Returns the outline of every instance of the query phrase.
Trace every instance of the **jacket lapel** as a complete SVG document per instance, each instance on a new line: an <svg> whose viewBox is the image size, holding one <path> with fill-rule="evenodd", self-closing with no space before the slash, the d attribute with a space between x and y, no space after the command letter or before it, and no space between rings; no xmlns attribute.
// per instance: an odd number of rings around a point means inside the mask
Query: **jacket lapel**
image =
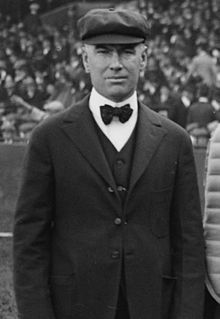
<svg viewBox="0 0 220 319"><path fill-rule="evenodd" d="M94 122L88 106L88 95L84 100L74 106L67 112L62 124L62 128L83 156L97 172L100 175L104 178L108 185L112 187L115 191L117 193L116 185L114 179L107 161L97 134L95 128L95 124Z"/></svg>
<svg viewBox="0 0 220 319"><path fill-rule="evenodd" d="M140 103L139 106L139 117L137 125L137 134L135 150L133 161L130 181L130 185L129 190L130 188L130 192L134 186L143 173L146 169L148 165L160 143L166 133L166 131L162 126L161 122L157 115L147 107Z"/></svg>
<svg viewBox="0 0 220 319"><path fill-rule="evenodd" d="M72 107L67 111L63 120L62 127L64 131L84 157L97 172L97 173L103 177L110 187L111 186L114 190L117 195L118 194L116 184L106 159L94 125L93 119L88 106L88 95L84 100ZM139 115L137 131L137 136L130 180L129 194L134 186L145 170L164 136L166 134L166 130L162 126L160 119L147 107L140 103L139 106Z"/></svg>

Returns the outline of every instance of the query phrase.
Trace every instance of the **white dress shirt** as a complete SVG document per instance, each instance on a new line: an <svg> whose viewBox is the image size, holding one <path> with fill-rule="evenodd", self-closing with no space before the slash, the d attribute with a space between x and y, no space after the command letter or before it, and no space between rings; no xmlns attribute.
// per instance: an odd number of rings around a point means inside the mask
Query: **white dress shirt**
<svg viewBox="0 0 220 319"><path fill-rule="evenodd" d="M135 127L137 121L138 111L137 92L136 94L136 90L133 95L127 99L122 102L117 103L110 100L101 95L93 88L91 92L89 103L89 107L97 124L102 131L111 142L117 150L119 152L124 146L127 142L131 135ZM118 117L113 117L111 123L107 125L102 121L100 110L100 106L107 104L113 107L120 107L126 104L130 104L130 106L133 110L132 114L128 121L124 123L120 122Z"/></svg>

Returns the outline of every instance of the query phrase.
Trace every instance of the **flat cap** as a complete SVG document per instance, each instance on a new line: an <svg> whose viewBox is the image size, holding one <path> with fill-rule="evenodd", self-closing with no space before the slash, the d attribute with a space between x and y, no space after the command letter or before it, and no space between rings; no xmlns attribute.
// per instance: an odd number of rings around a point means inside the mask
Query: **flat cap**
<svg viewBox="0 0 220 319"><path fill-rule="evenodd" d="M148 37L149 33L149 25L147 20L145 16L136 11L111 9L94 9L87 12L78 22L78 28L80 37L82 41L88 44L115 44L119 43L123 44L130 43L138 43L145 42Z"/></svg>

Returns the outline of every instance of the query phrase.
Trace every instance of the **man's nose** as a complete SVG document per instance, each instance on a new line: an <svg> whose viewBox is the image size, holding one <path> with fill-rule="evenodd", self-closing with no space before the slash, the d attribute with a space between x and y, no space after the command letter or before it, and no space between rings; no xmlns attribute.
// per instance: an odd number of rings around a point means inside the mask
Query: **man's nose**
<svg viewBox="0 0 220 319"><path fill-rule="evenodd" d="M111 61L110 66L111 69L118 70L122 68L122 65L119 53L115 51L115 52L112 53Z"/></svg>

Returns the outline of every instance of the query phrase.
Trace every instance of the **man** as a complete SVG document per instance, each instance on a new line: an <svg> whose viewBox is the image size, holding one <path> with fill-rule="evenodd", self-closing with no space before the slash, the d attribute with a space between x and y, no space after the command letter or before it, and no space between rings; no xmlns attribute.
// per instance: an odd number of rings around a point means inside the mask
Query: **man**
<svg viewBox="0 0 220 319"><path fill-rule="evenodd" d="M183 103L179 94L175 92L175 93L172 92L168 85L164 84L159 89L157 96L158 96L157 101L157 109L156 109L160 114L165 116L178 124L184 128L185 128L186 122L187 113L187 109Z"/></svg>
<svg viewBox="0 0 220 319"><path fill-rule="evenodd" d="M210 135L213 129L212 127L217 125L218 121L217 120L216 112L210 100L210 87L203 83L198 87L197 98L188 109L187 121L186 130L190 134L194 145L206 147L210 137Z"/></svg>
<svg viewBox="0 0 220 319"><path fill-rule="evenodd" d="M162 319L200 319L202 315L204 276L204 251L199 198L194 161L190 139L186 132L174 123L157 114L138 102L136 91L139 74L146 67L146 49L145 44L148 33L147 19L133 11L97 9L89 12L79 21L79 32L83 43L83 61L86 72L90 73L93 88L91 94L82 101L60 114L46 120L36 128L30 141L25 163L24 176L16 210L14 234L15 286L20 319Z"/></svg>
<svg viewBox="0 0 220 319"><path fill-rule="evenodd" d="M24 19L24 26L26 31L34 36L37 36L38 32L42 26L42 21L39 14L40 5L37 0L30 0L29 9L30 10L26 17Z"/></svg>
<svg viewBox="0 0 220 319"><path fill-rule="evenodd" d="M213 58L209 53L207 48L207 44L205 43L200 43L197 48L197 52L193 59L186 76L185 84L190 83L193 79L199 82L201 81L203 82L211 88L214 88L216 84L217 76L217 68Z"/></svg>

